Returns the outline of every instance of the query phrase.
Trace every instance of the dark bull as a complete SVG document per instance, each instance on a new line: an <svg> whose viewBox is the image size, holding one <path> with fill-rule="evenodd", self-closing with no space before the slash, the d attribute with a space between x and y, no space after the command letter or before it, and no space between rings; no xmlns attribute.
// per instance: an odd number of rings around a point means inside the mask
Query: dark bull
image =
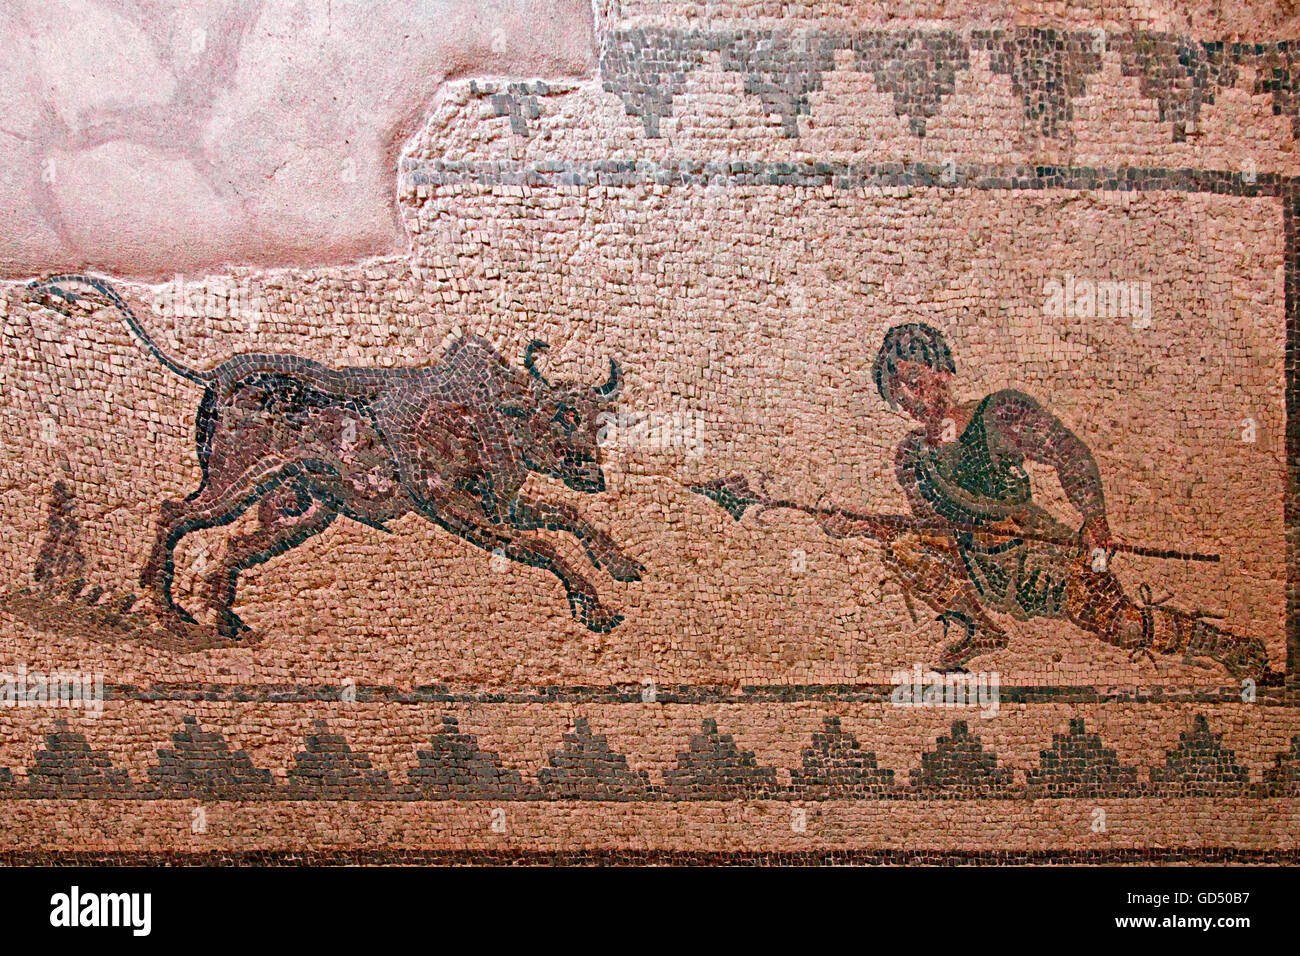
<svg viewBox="0 0 1300 956"><path fill-rule="evenodd" d="M171 597L175 549L185 534L231 523L256 504L257 528L231 537L223 557L205 577L203 591L221 637L236 638L248 629L233 610L239 573L286 552L329 526L339 514L379 529L407 512L416 512L480 548L553 573L565 588L573 616L594 632L608 632L623 620L603 605L594 587L549 544L527 532L542 529L566 531L579 539L592 563L620 581L638 581L644 569L568 504L543 502L520 492L530 471L550 476L585 494L605 490L599 443L600 412L617 397L623 378L618 364L611 359L608 381L597 387L548 382L536 366L537 353L547 346L536 339L524 351L525 372L512 368L484 339L460 337L437 364L427 368L333 369L300 357L280 354L241 354L206 372L187 367L161 352L122 297L101 278L63 275L29 285L28 300L67 314L114 308L151 353L171 371L205 388L196 419L197 454L203 472L200 487L186 498L162 503L155 543L140 578L163 612L192 627L196 620Z"/></svg>

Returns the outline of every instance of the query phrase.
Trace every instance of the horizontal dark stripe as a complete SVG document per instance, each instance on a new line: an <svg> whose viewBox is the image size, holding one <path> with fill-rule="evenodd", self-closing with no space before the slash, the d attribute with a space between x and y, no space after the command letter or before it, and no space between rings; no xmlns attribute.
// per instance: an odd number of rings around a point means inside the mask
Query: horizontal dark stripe
<svg viewBox="0 0 1300 956"><path fill-rule="evenodd" d="M389 790L357 788L336 791L324 796L278 784L263 790L158 790L143 784L129 790L95 790L86 786L70 785L62 792L40 791L30 792L19 786L0 790L0 801L43 801L52 800L154 802L162 801L262 803L266 802L326 804L335 803L490 803L497 806L520 803L640 803L745 803L915 803L990 802L1036 800L1129 801L1178 799L1241 800L1300 799L1300 797L1273 789L1268 783L1248 782L1236 792L1211 791L1190 793L1139 784L1124 790L1064 794L1014 784L997 793L982 793L977 790L915 791L903 784L885 793L836 794L779 787L753 794L720 795L702 791L692 796L675 796L656 786L644 794L619 798L605 795L580 796L535 791L526 796L510 795L494 789L475 793L422 793L407 785L395 785Z"/></svg>
<svg viewBox="0 0 1300 956"><path fill-rule="evenodd" d="M399 175L406 186L454 184L560 186L708 185L854 189L936 188L941 189L1008 190L1166 191L1219 194L1244 197L1275 197L1283 195L1296 178L1272 173L1206 169L1147 167L1084 167L1043 165L884 163L831 160L785 161L749 160L701 160L675 158L664 161L640 160L546 160L527 162L509 160L404 162Z"/></svg>

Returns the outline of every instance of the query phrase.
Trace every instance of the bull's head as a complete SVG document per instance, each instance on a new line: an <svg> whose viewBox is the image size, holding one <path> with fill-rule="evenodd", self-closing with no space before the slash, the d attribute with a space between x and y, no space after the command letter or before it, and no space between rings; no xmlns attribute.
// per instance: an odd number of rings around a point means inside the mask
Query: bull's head
<svg viewBox="0 0 1300 956"><path fill-rule="evenodd" d="M622 372L617 362L611 359L609 379L600 386L548 382L536 364L537 353L549 347L543 341L533 339L524 350L524 364L530 377L531 394L527 402L506 404L501 410L515 421L514 432L522 459L530 470L557 478L573 489L588 493L602 492L605 487L601 450L598 437L608 418L602 415L616 399L622 385Z"/></svg>

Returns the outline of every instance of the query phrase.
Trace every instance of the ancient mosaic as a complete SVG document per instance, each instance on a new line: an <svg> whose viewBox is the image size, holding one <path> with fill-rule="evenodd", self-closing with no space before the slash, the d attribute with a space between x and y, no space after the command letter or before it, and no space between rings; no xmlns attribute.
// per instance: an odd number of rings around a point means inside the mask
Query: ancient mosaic
<svg viewBox="0 0 1300 956"><path fill-rule="evenodd" d="M1294 862L1300 837L1297 329L1299 67L1293 42L1164 16L991 24L970 13L887 20L856 4L600 0L592 76L449 79L396 161L396 204L408 251L338 267L254 269L156 283L87 267L0 282L3 593L0 597L0 803L5 859L215 860L673 862Z"/></svg>

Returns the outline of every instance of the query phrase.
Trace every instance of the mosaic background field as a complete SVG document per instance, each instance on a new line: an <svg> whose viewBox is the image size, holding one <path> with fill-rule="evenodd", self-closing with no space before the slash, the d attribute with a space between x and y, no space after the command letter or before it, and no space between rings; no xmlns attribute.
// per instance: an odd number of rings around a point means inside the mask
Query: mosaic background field
<svg viewBox="0 0 1300 956"><path fill-rule="evenodd" d="M105 272L167 353L204 370L242 352L292 353L335 366L430 366L463 334L481 335L517 370L529 340L544 339L547 378L599 383L615 357L625 374L618 410L692 425L665 443L631 431L605 445L605 492L585 495L534 474L528 491L571 504L646 569L639 582L584 571L623 622L605 634L581 626L552 574L491 556L413 514L382 531L347 520L241 577L237 608L255 634L241 645L196 648L155 625L138 588L162 499L187 496L201 478L192 429L201 389L163 369L117 321L82 323L23 301L25 275L1 284L0 496L8 519L0 528L0 664L101 672L109 690L102 717L32 708L0 708L0 842L14 860L49 851L203 860L205 854L309 851L371 859L537 860L804 861L838 850L864 861L1096 861L1293 859L1300 834L1296 472L1296 136L1300 107L1293 18L1263 6L1250 17L1138 5L1067 14L1055 6L883 11L867 4L621 3L598 2L591 76L468 76L444 81L392 170L404 251L355 263L184 276L187 302L146 276ZM1272 675L1247 703L1238 676L1168 656L1136 659L1063 621L1011 622L1009 645L967 665L1001 676L1000 713L891 706L892 673L935 663L946 636L931 612L913 622L872 541L828 538L810 517L778 510L736 521L686 486L740 472L780 497L895 513L907 508L893 470L894 448L911 427L876 395L870 366L885 330L906 320L931 323L949 338L963 399L1011 387L1033 394L1089 445L1100 469L1112 531L1125 540L1222 555L1218 563L1116 557L1119 580L1222 615L1225 627L1266 647ZM1068 276L1149 282L1151 317L1044 317L1045 284ZM52 584L36 573L50 547L50 499L61 480L76 527L77 572ZM201 575L232 529L186 536L177 552L175 595L197 610ZM1079 522L1049 470L1030 470L1037 500L1073 527ZM575 565L583 562L571 536L542 531Z"/></svg>

